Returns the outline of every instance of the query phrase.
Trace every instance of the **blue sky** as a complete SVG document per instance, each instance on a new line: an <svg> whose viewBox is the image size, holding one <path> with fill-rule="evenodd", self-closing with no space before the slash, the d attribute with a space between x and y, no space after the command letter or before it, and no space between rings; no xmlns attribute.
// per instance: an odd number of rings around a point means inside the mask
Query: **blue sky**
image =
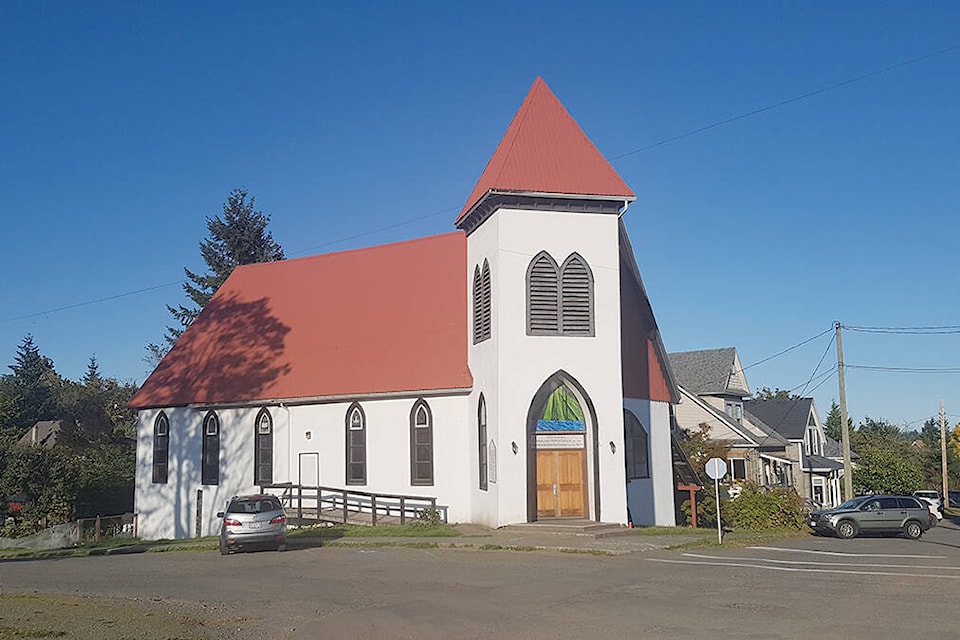
<svg viewBox="0 0 960 640"><path fill-rule="evenodd" d="M960 48L637 153L623 155L698 128L960 45L960 6L956 3L479 3L44 3L0 2L0 202L5 270L0 287L0 365L12 364L17 344L29 332L65 377L79 378L93 354L106 375L143 382L145 343L159 340L171 320L164 305L182 302L183 267L204 270L197 245L231 189L243 185L272 218L271 231L290 257L376 244L453 230L453 221L535 76L541 75L638 196L625 218L668 351L735 346L747 366L829 329L832 323L886 327L960 325L956 255L960 193ZM943 397L955 423L960 417L960 375L877 372L853 368L846 373L849 414L906 424L933 415ZM843 340L848 364L928 368L960 367L960 334L921 336L846 332ZM830 333L746 372L752 387L802 388L826 352L820 372L836 365ZM824 415L837 392L835 375L812 392Z"/></svg>

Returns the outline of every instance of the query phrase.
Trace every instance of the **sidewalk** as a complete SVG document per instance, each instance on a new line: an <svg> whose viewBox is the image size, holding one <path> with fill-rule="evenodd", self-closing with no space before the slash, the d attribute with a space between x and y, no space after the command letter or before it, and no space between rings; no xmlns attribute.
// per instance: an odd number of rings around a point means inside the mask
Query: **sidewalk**
<svg viewBox="0 0 960 640"><path fill-rule="evenodd" d="M606 531L595 534L557 531L527 526L510 526L498 529L492 529L477 525L464 524L455 527L462 535L458 537L346 537L323 541L325 546L367 546L374 545L417 546L426 545L449 548L465 548L539 550L611 554L620 554L660 550L716 537L716 531L706 529L688 534L649 535L643 533L643 528L628 529L624 528L613 532ZM296 546L295 539L291 539L291 546Z"/></svg>

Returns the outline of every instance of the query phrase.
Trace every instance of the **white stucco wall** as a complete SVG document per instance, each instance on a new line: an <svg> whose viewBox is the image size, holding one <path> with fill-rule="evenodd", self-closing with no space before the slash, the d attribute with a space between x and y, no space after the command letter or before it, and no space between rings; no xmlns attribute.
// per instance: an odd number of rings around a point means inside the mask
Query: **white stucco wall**
<svg viewBox="0 0 960 640"><path fill-rule="evenodd" d="M202 536L217 533L216 513L230 496L259 490L253 483L254 423L260 407L217 409L221 425L220 450L220 484L201 486L201 428L206 409L180 408L165 411L170 422L170 448L167 484L152 484L153 423L159 410L140 411L138 427L138 460L135 507L140 516L140 534L146 539L194 537L198 488L203 490ZM413 486L410 482L410 454L409 415L417 397L367 400L360 403L366 418L367 484L350 486L360 491L436 497L440 505L449 506L448 517L451 522L470 521L468 470L463 463L468 448L467 431L468 395L425 397L433 418L434 458L434 486ZM345 488L345 419L351 402L269 407L274 423L274 483L298 482L300 453L318 453L320 485Z"/></svg>
<svg viewBox="0 0 960 640"><path fill-rule="evenodd" d="M590 517L596 520L594 492L600 491L601 521L626 523L626 500L624 476L620 340L618 219L615 215L590 214L500 209L470 237L471 246L480 232L496 234L496 268L494 296L494 329L497 366L495 407L488 406L488 415L497 425L499 453L498 525L527 521L527 414L537 389L553 374L562 369L580 383L596 409L600 487L595 487L593 442L589 435L587 450ZM579 253L589 265L594 277L595 331L594 337L526 336L526 272L532 258L545 249L560 265L573 252ZM478 243L489 247L490 239L478 237ZM513 441L519 446L517 455L510 451ZM475 385L483 377L475 370ZM616 453L608 446L613 441Z"/></svg>
<svg viewBox="0 0 960 640"><path fill-rule="evenodd" d="M635 415L648 433L650 478L633 480L627 486L628 503L634 524L645 525L672 526L676 524L676 515L674 505L675 490L673 472L669 412L669 403L629 398L624 400L624 407Z"/></svg>
<svg viewBox="0 0 960 640"><path fill-rule="evenodd" d="M510 441L503 438L500 432L499 377L498 358L503 327L500 315L503 303L500 293L505 283L498 250L499 216L493 215L469 236L467 274L469 339L468 360L474 386L470 399L470 409L467 419L470 424L467 430L469 435L468 456L470 475L469 484L471 521L493 527L503 524L499 516L499 505L505 472L508 479L514 475L512 468L524 463L510 452ZM491 338L477 344L473 344L473 319L472 292L474 268L483 265L484 260L488 261L491 272ZM484 397L487 414L487 450L494 442L496 449L495 470L488 463L488 488L484 491L479 488L478 406L481 392Z"/></svg>

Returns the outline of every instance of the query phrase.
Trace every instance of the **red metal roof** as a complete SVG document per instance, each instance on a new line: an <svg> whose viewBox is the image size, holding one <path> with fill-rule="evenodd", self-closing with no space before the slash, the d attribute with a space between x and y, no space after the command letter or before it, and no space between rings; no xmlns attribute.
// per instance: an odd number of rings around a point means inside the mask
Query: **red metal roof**
<svg viewBox="0 0 960 640"><path fill-rule="evenodd" d="M471 388L473 380L468 367L466 237L461 231L404 242L292 260L238 267L128 404L133 408L160 407L428 390Z"/></svg>
<svg viewBox="0 0 960 640"><path fill-rule="evenodd" d="M633 199L635 195L588 138L542 79L538 77L524 100L458 217L457 222L490 190L582 195L608 196Z"/></svg>

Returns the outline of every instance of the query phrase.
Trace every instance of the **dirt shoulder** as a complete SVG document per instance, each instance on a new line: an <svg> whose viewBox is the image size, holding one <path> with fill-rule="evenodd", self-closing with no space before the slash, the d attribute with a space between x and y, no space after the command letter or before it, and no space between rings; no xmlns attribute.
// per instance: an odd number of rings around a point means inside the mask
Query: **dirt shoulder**
<svg viewBox="0 0 960 640"><path fill-rule="evenodd" d="M266 637L260 622L236 614L219 605L159 599L154 600L114 598L99 596L79 596L2 593L0 597L0 640L28 638L62 638L70 640L100 639L105 640L214 640L225 638L249 640Z"/></svg>

